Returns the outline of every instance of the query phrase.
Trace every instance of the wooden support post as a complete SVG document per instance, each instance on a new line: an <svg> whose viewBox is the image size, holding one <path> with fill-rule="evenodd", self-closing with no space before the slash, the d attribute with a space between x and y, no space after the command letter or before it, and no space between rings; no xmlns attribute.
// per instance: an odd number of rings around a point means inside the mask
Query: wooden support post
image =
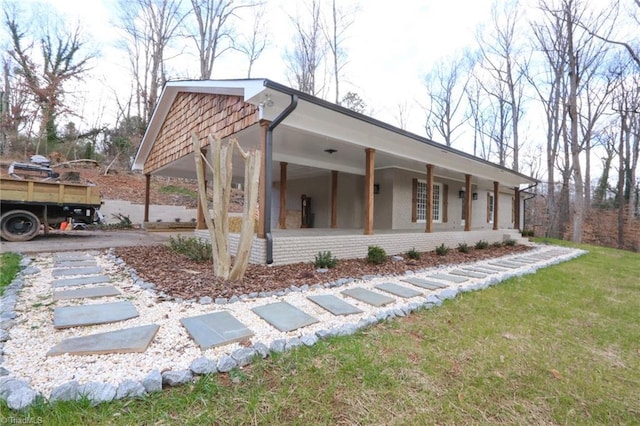
<svg viewBox="0 0 640 426"><path fill-rule="evenodd" d="M279 228L282 229L286 229L286 202L287 180L287 167L288 163L284 162L280 162L280 195Z"/></svg>
<svg viewBox="0 0 640 426"><path fill-rule="evenodd" d="M271 182L266 182L266 177L265 177L267 166L266 162L272 160L266 156L266 146L267 132L270 122L267 120L260 120L260 149L263 154L263 165L261 168L260 177L258 209L259 207L258 230L257 234L258 238L265 238L265 212L267 208L271 208L271 206L266 206L265 204L267 185L271 185Z"/></svg>
<svg viewBox="0 0 640 426"><path fill-rule="evenodd" d="M494 188L494 194L493 201L494 199L493 214L493 230L498 230L499 228L498 221L499 223L499 184L498 180L493 182Z"/></svg>
<svg viewBox="0 0 640 426"><path fill-rule="evenodd" d="M514 195L515 193L514 200L514 229L519 229L520 227L520 194L519 187L517 186L515 187L514 188Z"/></svg>
<svg viewBox="0 0 640 426"><path fill-rule="evenodd" d="M366 157L365 184L364 228L364 235L373 235L374 211L374 179L375 157L375 149L368 148L365 149Z"/></svg>
<svg viewBox="0 0 640 426"><path fill-rule="evenodd" d="M427 196L426 213L426 217L425 232L429 233L433 233L433 192L434 170L434 164L426 164L427 174L426 182L427 188Z"/></svg>
<svg viewBox="0 0 640 426"><path fill-rule="evenodd" d="M464 231L471 231L471 220L472 204L471 206L472 200L472 190L471 179L473 177L469 174L465 174L465 195L466 199L465 222L465 226Z"/></svg>
<svg viewBox="0 0 640 426"><path fill-rule="evenodd" d="M337 228L337 201L338 179L338 171L333 170L331 173L331 228Z"/></svg>
<svg viewBox="0 0 640 426"><path fill-rule="evenodd" d="M149 222L149 216L150 194L150 183L151 175L149 174L145 174L145 197L144 212L144 216L143 221L145 222Z"/></svg>

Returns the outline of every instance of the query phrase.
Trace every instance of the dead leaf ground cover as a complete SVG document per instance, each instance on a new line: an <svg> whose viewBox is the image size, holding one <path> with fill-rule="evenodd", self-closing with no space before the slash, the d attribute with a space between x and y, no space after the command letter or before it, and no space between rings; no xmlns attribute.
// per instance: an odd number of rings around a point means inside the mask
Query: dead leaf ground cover
<svg viewBox="0 0 640 426"><path fill-rule="evenodd" d="M214 298L237 296L254 292L264 292L281 290L293 285L297 286L327 283L342 278L360 278L366 275L382 274L386 275L403 274L409 270L418 270L443 265L464 263L526 251L531 248L523 245L497 247L491 246L485 249L472 249L467 253L462 253L452 249L445 256L440 256L433 252L421 253L420 259L413 260L403 256L403 260L393 260L389 257L386 262L378 265L370 264L364 259L340 260L335 268L331 268L325 273L320 273L312 262L278 266L250 265L243 280L233 282L225 282L214 275L211 262L195 262L182 255L171 251L167 246L140 246L116 248L116 254L124 260L127 265L135 269L140 277L156 285L156 289L174 297L189 299L207 296Z"/></svg>

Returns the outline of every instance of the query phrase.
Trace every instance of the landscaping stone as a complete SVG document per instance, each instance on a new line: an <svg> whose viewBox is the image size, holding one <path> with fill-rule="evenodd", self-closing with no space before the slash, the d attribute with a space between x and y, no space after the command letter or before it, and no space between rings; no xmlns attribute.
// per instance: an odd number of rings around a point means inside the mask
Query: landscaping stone
<svg viewBox="0 0 640 426"><path fill-rule="evenodd" d="M213 347L227 344L249 338L254 334L243 324L227 312L214 312L214 313L181 319L180 321L194 341L203 349L207 349Z"/></svg>
<svg viewBox="0 0 640 426"><path fill-rule="evenodd" d="M231 355L233 359L235 359L239 367L242 367L251 363L253 359L257 353L254 348L241 348L234 351Z"/></svg>
<svg viewBox="0 0 640 426"><path fill-rule="evenodd" d="M76 286L82 285L93 284L108 283L110 280L109 276L103 275L95 275L91 276L72 278L66 278L54 280L52 283L52 287L57 288L57 287Z"/></svg>
<svg viewBox="0 0 640 426"><path fill-rule="evenodd" d="M380 307L394 302L395 299L360 287L357 287L345 290L340 293L373 306Z"/></svg>
<svg viewBox="0 0 640 426"><path fill-rule="evenodd" d="M443 290L436 294L437 297L442 300L452 299L456 297L457 295L457 290L453 288L449 288Z"/></svg>
<svg viewBox="0 0 640 426"><path fill-rule="evenodd" d="M123 301L110 303L60 307L54 309L54 328L65 328L108 323L120 321L136 317L139 315L134 305L129 301Z"/></svg>
<svg viewBox="0 0 640 426"><path fill-rule="evenodd" d="M22 270L22 275L31 275L36 274L41 272L41 270L39 268L30 266Z"/></svg>
<svg viewBox="0 0 640 426"><path fill-rule="evenodd" d="M176 386L188 383L192 381L193 377L191 370L180 370L176 371L167 371L162 373L162 381L163 385Z"/></svg>
<svg viewBox="0 0 640 426"><path fill-rule="evenodd" d="M201 375L208 374L216 373L218 371L216 367L216 363L215 361L205 357L201 357L192 361L190 365L190 370L195 374Z"/></svg>
<svg viewBox="0 0 640 426"><path fill-rule="evenodd" d="M60 291L55 291L53 294L53 301L61 300L65 300L83 298L105 297L108 296L116 296L122 293L114 287L110 286L102 286L100 287L92 287L76 289L72 290Z"/></svg>
<svg viewBox="0 0 640 426"><path fill-rule="evenodd" d="M92 405L95 406L103 402L110 402L115 398L116 392L116 388L112 385L108 383L94 382L89 382L78 387L78 395L81 397L85 397L91 401Z"/></svg>
<svg viewBox="0 0 640 426"><path fill-rule="evenodd" d="M162 391L162 385L163 379L161 374L158 370L154 369L143 379L142 384L146 391L150 393Z"/></svg>
<svg viewBox="0 0 640 426"><path fill-rule="evenodd" d="M147 325L85 336L70 338L62 341L48 352L46 356L53 356L60 355L65 353L77 355L107 354L112 353L124 353L145 352L159 329L159 325Z"/></svg>
<svg viewBox="0 0 640 426"><path fill-rule="evenodd" d="M49 397L49 402L62 401L74 401L78 399L79 383L75 380L63 384L53 389Z"/></svg>
<svg viewBox="0 0 640 426"><path fill-rule="evenodd" d="M20 380L12 376L5 376L0 378L0 400L6 401L11 394L22 388L30 387L28 383L24 380Z"/></svg>
<svg viewBox="0 0 640 426"><path fill-rule="evenodd" d="M286 302L276 302L270 304L252 308L252 311L276 328L281 331L287 332L318 322L318 320Z"/></svg>
<svg viewBox="0 0 640 426"><path fill-rule="evenodd" d="M285 339L277 339L273 341L272 341L270 345L270 351L272 351L278 353L284 352L285 350L286 343L287 343Z"/></svg>
<svg viewBox="0 0 640 426"><path fill-rule="evenodd" d="M128 379L118 385L116 392L115 399L132 398L144 396L147 393L144 386L139 381Z"/></svg>
<svg viewBox="0 0 640 426"><path fill-rule="evenodd" d="M237 367L237 363L235 359L230 356L223 354L219 359L216 367L218 371L223 373L231 371L233 368Z"/></svg>
<svg viewBox="0 0 640 426"><path fill-rule="evenodd" d="M25 409L36 402L39 394L29 387L25 386L17 389L9 395L6 401L8 407L13 410L21 410Z"/></svg>
<svg viewBox="0 0 640 426"><path fill-rule="evenodd" d="M289 351L297 347L302 346L304 345L302 341L299 338L295 337L288 340L285 345L285 351Z"/></svg>
<svg viewBox="0 0 640 426"><path fill-rule="evenodd" d="M306 298L315 303L330 312L334 315L348 315L363 312L358 308L333 295L317 295L315 296L309 296Z"/></svg>
<svg viewBox="0 0 640 426"><path fill-rule="evenodd" d="M269 354L269 348L264 344L260 342L256 342L252 346L256 351L263 359L267 357Z"/></svg>
<svg viewBox="0 0 640 426"><path fill-rule="evenodd" d="M213 300L212 298L208 296L204 296L199 299L199 303L204 305L206 304L210 304L214 301Z"/></svg>
<svg viewBox="0 0 640 426"><path fill-rule="evenodd" d="M52 269L52 276L56 278L65 276L86 275L90 275L99 274L103 273L103 269L100 267L79 267L75 268L70 268Z"/></svg>
<svg viewBox="0 0 640 426"><path fill-rule="evenodd" d="M300 338L300 340L304 345L309 346L313 346L318 341L318 337L314 334L306 334Z"/></svg>
<svg viewBox="0 0 640 426"><path fill-rule="evenodd" d="M0 330L0 342L5 342L9 340L10 339L10 335L8 331L4 330Z"/></svg>

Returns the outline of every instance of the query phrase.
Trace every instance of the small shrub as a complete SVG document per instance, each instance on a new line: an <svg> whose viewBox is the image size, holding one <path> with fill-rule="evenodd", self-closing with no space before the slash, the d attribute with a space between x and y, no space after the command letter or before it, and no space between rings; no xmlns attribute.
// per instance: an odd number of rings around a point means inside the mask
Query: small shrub
<svg viewBox="0 0 640 426"><path fill-rule="evenodd" d="M488 248L489 244L486 240L479 240L475 245L475 249L481 250L484 249Z"/></svg>
<svg viewBox="0 0 640 426"><path fill-rule="evenodd" d="M492 247L497 248L499 248L503 246L503 243L501 241L497 241L493 243L492 242Z"/></svg>
<svg viewBox="0 0 640 426"><path fill-rule="evenodd" d="M507 246L515 246L516 244L516 240L512 239L508 239L504 241L504 245Z"/></svg>
<svg viewBox="0 0 640 426"><path fill-rule="evenodd" d="M450 250L443 242L441 245L436 247L435 251L437 255L441 256L445 256L449 251Z"/></svg>
<svg viewBox="0 0 640 426"><path fill-rule="evenodd" d="M415 248L415 247L406 252L406 256L410 259L416 260L420 259L420 251L419 253Z"/></svg>
<svg viewBox="0 0 640 426"><path fill-rule="evenodd" d="M179 217L177 217L173 220L177 223L180 223L181 222L181 218Z"/></svg>
<svg viewBox="0 0 640 426"><path fill-rule="evenodd" d="M470 249L469 250L469 246L465 243L459 243L457 247L457 250L462 253L468 253Z"/></svg>
<svg viewBox="0 0 640 426"><path fill-rule="evenodd" d="M175 238L170 236L169 243L169 248L174 252L181 254L190 259L199 262L201 262L212 259L212 249L211 244L196 237L184 237L179 235Z"/></svg>
<svg viewBox="0 0 640 426"><path fill-rule="evenodd" d="M330 251L323 252L319 252L315 257L315 268L334 268L337 264L337 258L333 257Z"/></svg>
<svg viewBox="0 0 640 426"><path fill-rule="evenodd" d="M368 246L367 262L374 264L383 264L386 260L386 251L382 248L378 246Z"/></svg>

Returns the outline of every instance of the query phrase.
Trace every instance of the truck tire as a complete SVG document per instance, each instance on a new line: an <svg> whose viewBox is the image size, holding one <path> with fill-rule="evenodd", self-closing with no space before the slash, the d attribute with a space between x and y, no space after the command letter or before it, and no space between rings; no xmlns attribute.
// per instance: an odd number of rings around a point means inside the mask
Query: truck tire
<svg viewBox="0 0 640 426"><path fill-rule="evenodd" d="M0 219L0 236L5 240L14 242L23 241L29 241L39 234L40 226L40 221L36 215L28 211L22 210L13 210L3 214Z"/></svg>

